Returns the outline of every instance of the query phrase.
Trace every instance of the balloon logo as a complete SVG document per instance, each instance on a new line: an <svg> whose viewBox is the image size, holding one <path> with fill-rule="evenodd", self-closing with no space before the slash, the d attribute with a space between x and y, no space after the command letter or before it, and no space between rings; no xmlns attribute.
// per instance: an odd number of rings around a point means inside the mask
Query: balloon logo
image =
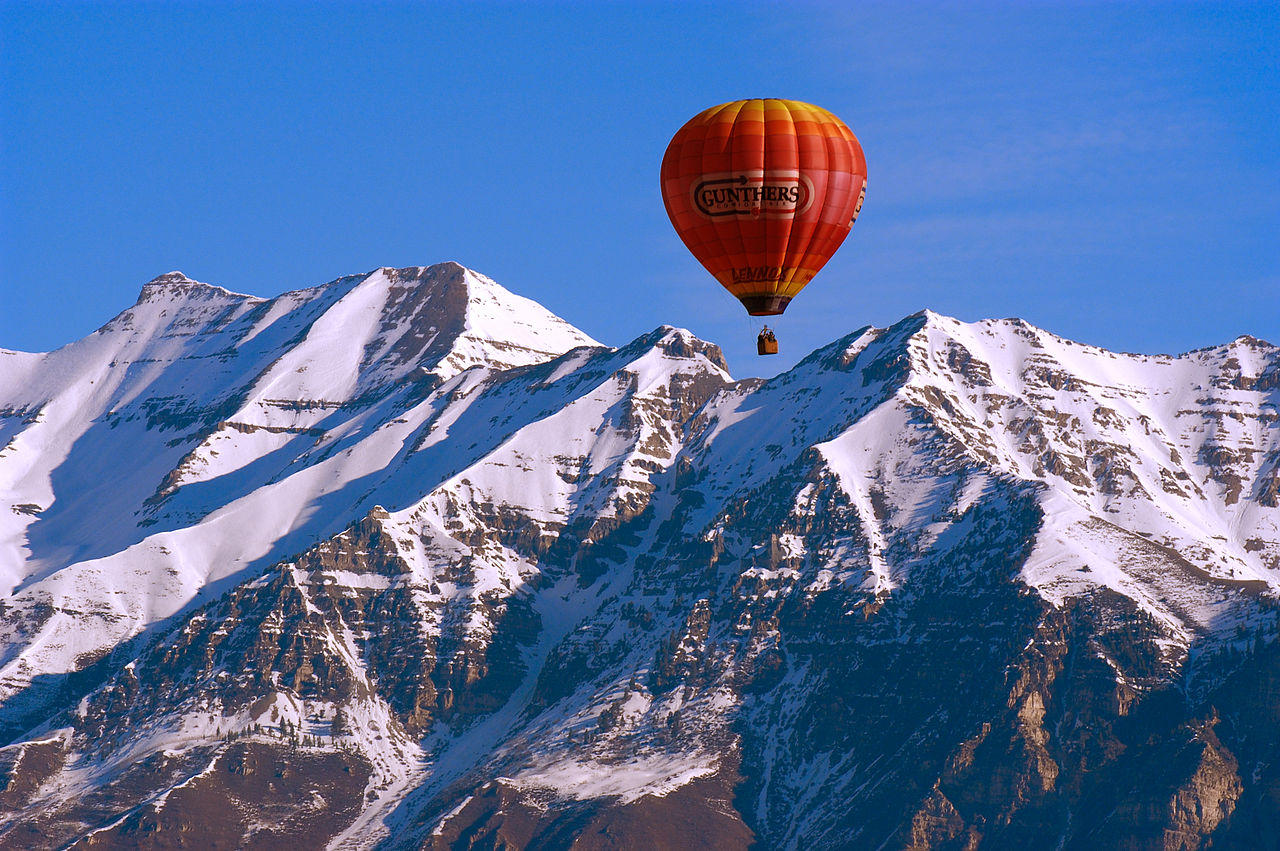
<svg viewBox="0 0 1280 851"><path fill-rule="evenodd" d="M805 287L847 238L865 197L867 169L864 154L855 136L841 120L820 107L792 100L750 98L709 108L691 119L673 136L661 165L661 190L670 220L688 249L727 290L740 300L751 315L781 315L793 297Z"/></svg>

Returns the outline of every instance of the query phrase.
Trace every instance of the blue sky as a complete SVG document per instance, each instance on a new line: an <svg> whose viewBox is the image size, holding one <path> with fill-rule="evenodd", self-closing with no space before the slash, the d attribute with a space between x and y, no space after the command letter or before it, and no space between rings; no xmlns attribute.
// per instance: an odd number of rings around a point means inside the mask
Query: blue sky
<svg viewBox="0 0 1280 851"><path fill-rule="evenodd" d="M9 3L0 6L0 347L46 351L82 336L131 304L143 282L171 269L242 292L268 296L374 268L457 260L540 302L602 341L616 346L667 322L723 345L736 375L771 374L824 343L865 324L885 325L925 307L967 320L1016 315L1070 338L1127 351L1181 351L1252 334L1280 344L1280 5L1121 4L389 3ZM868 199L853 236L777 323L784 355L764 360L752 355L755 322L690 258L665 217L656 179L665 144L686 119L713 103L763 95L817 102L844 118L862 141L869 165Z"/></svg>

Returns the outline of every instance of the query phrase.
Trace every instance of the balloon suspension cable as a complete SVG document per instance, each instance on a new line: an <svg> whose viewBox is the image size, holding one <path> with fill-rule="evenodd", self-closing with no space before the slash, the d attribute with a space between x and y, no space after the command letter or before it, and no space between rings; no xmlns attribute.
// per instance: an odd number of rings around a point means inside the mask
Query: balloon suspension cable
<svg viewBox="0 0 1280 851"><path fill-rule="evenodd" d="M734 306L739 309L733 311L740 316L745 330L751 335L757 336L757 349L759 355L761 347L760 341L763 339L763 327L765 323L762 318L742 311L740 303L735 297L733 300Z"/></svg>

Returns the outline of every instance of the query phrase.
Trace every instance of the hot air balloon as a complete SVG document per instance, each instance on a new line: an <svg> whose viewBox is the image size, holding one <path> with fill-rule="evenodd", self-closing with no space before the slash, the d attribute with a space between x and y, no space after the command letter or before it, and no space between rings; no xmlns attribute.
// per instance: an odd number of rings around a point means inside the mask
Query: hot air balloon
<svg viewBox="0 0 1280 851"><path fill-rule="evenodd" d="M856 137L841 120L825 109L795 100L749 98L709 108L688 121L672 138L661 165L661 190L668 214L682 241L707 270L755 316L779 315L827 262L848 235L865 198L867 172L864 154ZM776 343L760 333L760 354L776 352Z"/></svg>

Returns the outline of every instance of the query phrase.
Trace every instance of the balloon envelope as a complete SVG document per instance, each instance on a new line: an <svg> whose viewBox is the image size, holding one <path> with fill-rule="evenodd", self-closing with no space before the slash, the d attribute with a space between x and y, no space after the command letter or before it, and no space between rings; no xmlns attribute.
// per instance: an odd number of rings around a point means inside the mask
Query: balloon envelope
<svg viewBox="0 0 1280 851"><path fill-rule="evenodd" d="M754 315L778 315L841 246L860 210L866 187L866 160L856 137L840 119L820 107L792 100L752 99L717 105L697 115L676 132L665 153L661 169L662 196L673 225L690 252Z"/></svg>

